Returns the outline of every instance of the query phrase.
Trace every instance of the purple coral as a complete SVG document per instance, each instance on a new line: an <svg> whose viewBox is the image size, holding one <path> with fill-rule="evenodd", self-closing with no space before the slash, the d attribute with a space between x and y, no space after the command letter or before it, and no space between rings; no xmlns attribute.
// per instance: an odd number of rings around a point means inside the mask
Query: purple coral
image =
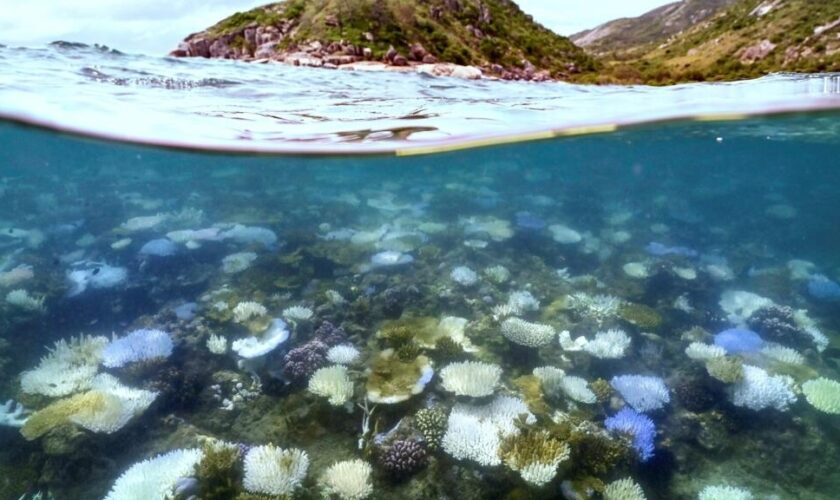
<svg viewBox="0 0 840 500"><path fill-rule="evenodd" d="M298 347L290 350L284 357L282 370L285 377L292 381L298 382L307 380L315 371L327 364L327 354L330 347L347 342L347 334L341 327L337 327L325 320L315 332L312 339Z"/></svg>
<svg viewBox="0 0 840 500"><path fill-rule="evenodd" d="M380 458L380 462L383 468L391 475L398 478L403 478L411 475L426 466L427 462L427 453L425 447L419 441L408 439L396 441L381 454Z"/></svg>
<svg viewBox="0 0 840 500"><path fill-rule="evenodd" d="M646 461L652 457L654 453L654 442L656 434L655 424L650 418L629 408L624 408L611 417L605 418L605 427L609 432L626 434L631 437L633 447L636 451L639 458L642 462Z"/></svg>
<svg viewBox="0 0 840 500"><path fill-rule="evenodd" d="M292 349L284 356L283 363L283 374L292 381L302 381L306 380L318 369L326 365L329 346L323 342L317 339L313 339L299 347Z"/></svg>
<svg viewBox="0 0 840 500"><path fill-rule="evenodd" d="M762 348L764 341L758 334L750 330L742 328L732 328L723 331L714 336L714 345L721 347L729 354L737 354L757 352Z"/></svg>
<svg viewBox="0 0 840 500"><path fill-rule="evenodd" d="M314 338L326 344L330 347L344 343L347 341L347 335L343 328L334 326L333 324L325 320L314 333Z"/></svg>

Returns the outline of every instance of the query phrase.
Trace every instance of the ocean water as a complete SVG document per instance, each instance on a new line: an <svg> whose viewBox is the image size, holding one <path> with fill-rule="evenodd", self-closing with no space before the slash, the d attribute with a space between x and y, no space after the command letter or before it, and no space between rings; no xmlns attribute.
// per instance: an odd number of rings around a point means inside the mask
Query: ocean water
<svg viewBox="0 0 840 500"><path fill-rule="evenodd" d="M840 453L840 119L837 75L778 75L757 81L660 89L449 81L414 75L367 74L133 56L99 48L60 44L42 49L0 48L3 65L0 122L0 404L0 457L0 498L386 498L837 499Z"/></svg>

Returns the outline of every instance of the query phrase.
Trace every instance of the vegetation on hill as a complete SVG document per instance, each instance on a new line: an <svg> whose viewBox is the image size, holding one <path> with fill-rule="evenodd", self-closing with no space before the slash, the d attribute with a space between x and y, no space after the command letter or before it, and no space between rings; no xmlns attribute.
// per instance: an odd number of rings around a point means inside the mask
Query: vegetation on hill
<svg viewBox="0 0 840 500"><path fill-rule="evenodd" d="M496 64L505 68L525 68L529 66L550 71L552 76L560 77L577 72L594 70L596 66L594 59L566 38L556 34L537 23L511 0L287 0L231 15L199 35L214 37L241 34L251 26L282 26L287 33L278 43L278 49L289 50L314 40L325 44L343 41L352 45L371 49L373 59L382 59L392 45L398 52L405 53L415 44L421 44L425 51L440 61L466 65L485 66ZM242 34L239 44L246 43Z"/></svg>
<svg viewBox="0 0 840 500"><path fill-rule="evenodd" d="M666 84L685 81L730 80L758 77L773 72L813 72L840 71L840 0L736 0L731 5L722 7L707 19L676 34L625 45L623 49L601 55L604 64L599 71L583 75L577 80L587 82L632 82ZM603 48L621 37L618 33L598 41Z"/></svg>

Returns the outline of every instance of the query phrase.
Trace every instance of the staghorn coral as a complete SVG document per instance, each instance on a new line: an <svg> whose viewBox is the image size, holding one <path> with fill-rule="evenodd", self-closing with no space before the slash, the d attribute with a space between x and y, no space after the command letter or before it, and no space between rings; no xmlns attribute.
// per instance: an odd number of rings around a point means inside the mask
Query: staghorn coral
<svg viewBox="0 0 840 500"><path fill-rule="evenodd" d="M530 484L537 486L541 486L551 481L556 473L558 465L570 457L570 448L568 444L554 437L547 431L530 429L518 435L512 435L502 441L500 451L503 463L512 470L519 472L521 477Z"/></svg>
<svg viewBox="0 0 840 500"><path fill-rule="evenodd" d="M196 467L195 476L199 484L199 498L234 498L240 487L243 476L243 470L239 463L241 456L240 447L234 444L217 441L205 444L202 448L203 457Z"/></svg>
<svg viewBox="0 0 840 500"><path fill-rule="evenodd" d="M792 392L793 381L789 376L772 375L760 368L748 365L743 365L743 379L734 385L732 389L732 396L733 404L751 409L756 411L771 407L781 411L787 410L789 406L796 401L796 395Z"/></svg>

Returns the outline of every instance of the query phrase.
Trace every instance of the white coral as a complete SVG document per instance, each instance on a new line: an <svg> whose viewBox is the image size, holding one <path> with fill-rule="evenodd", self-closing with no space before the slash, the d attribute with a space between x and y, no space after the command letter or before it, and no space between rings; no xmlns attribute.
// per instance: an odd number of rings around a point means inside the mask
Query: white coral
<svg viewBox="0 0 840 500"><path fill-rule="evenodd" d="M443 388L448 391L460 396L481 397L492 394L497 386L502 370L499 366L481 362L467 361L465 362L453 363L443 368L440 372Z"/></svg>
<svg viewBox="0 0 840 500"><path fill-rule="evenodd" d="M761 350L761 354L772 359L786 364L799 365L803 365L805 361L804 356L795 350L791 348L777 344L766 344Z"/></svg>
<svg viewBox="0 0 840 500"><path fill-rule="evenodd" d="M615 359L622 358L625 354L631 342L630 338L623 330L617 329L611 329L606 331L597 332L594 339L588 342L583 348L589 354L601 359Z"/></svg>
<svg viewBox="0 0 840 500"><path fill-rule="evenodd" d="M344 365L350 365L355 363L360 357L360 351L353 346L348 344L342 344L331 347L327 353L327 359L332 363Z"/></svg>
<svg viewBox="0 0 840 500"><path fill-rule="evenodd" d="M833 414L840 414L840 384L836 381L825 378L820 378L813 380L809 380L802 385L802 390L807 401L815 408L823 412Z"/></svg>
<svg viewBox="0 0 840 500"><path fill-rule="evenodd" d="M245 473L243 484L246 490L252 493L262 493L272 495L291 495L302 483L306 476L309 465L309 459L306 452L295 448L283 449L270 444L252 447L244 457L244 469Z"/></svg>
<svg viewBox="0 0 840 500"><path fill-rule="evenodd" d="M594 404L597 400L595 393L589 388L586 380L582 378L574 376L565 376L561 382L561 387L563 391L569 398L578 402L589 404Z"/></svg>
<svg viewBox="0 0 840 500"><path fill-rule="evenodd" d="M565 371L556 367L548 366L538 367L533 369L532 374L540 380L541 386L544 392L549 395L557 395L562 388L562 382L565 375Z"/></svg>
<svg viewBox="0 0 840 500"><path fill-rule="evenodd" d="M744 378L733 387L732 397L734 405L742 407L746 407L756 411L771 407L781 411L787 410L790 404L796 402L796 396L792 390L794 383L790 376L772 375L760 368L744 364L743 369Z"/></svg>
<svg viewBox="0 0 840 500"><path fill-rule="evenodd" d="M723 293L719 302L720 307L727 315L727 320L734 324L741 326L745 325L746 321L753 313L759 309L774 305L774 301L750 292L735 290L730 290Z"/></svg>
<svg viewBox="0 0 840 500"><path fill-rule="evenodd" d="M567 301L568 307L584 317L594 320L600 323L617 315L622 304L622 300L615 296L602 294L593 296L585 293L576 293L569 296Z"/></svg>
<svg viewBox="0 0 840 500"><path fill-rule="evenodd" d="M207 347L210 352L217 355L224 355L227 351L228 347L228 343L227 339L223 336L215 334L211 334L209 338L207 339L206 344Z"/></svg>
<svg viewBox="0 0 840 500"><path fill-rule="evenodd" d="M692 342L685 350L686 355L693 360L700 361L705 361L714 358L725 356L726 352L725 349L719 346L706 344L701 342Z"/></svg>
<svg viewBox="0 0 840 500"><path fill-rule="evenodd" d="M44 296L32 297L26 290L20 289L16 289L7 293L5 299L8 304L30 312L44 312Z"/></svg>
<svg viewBox="0 0 840 500"><path fill-rule="evenodd" d="M314 394L328 399L329 403L335 406L340 406L346 403L353 395L353 384L349 377L347 368L340 365L332 365L334 366L324 367L319 369L313 373L308 382L308 390Z"/></svg>
<svg viewBox="0 0 840 500"><path fill-rule="evenodd" d="M203 452L198 449L182 449L168 452L135 464L131 467L118 478L104 500L162 500L173 497L173 490L179 478L192 476L196 465L203 459Z"/></svg>
<svg viewBox="0 0 840 500"><path fill-rule="evenodd" d="M224 257L222 261L222 271L227 274L235 274L247 270L257 258L257 254L253 252L238 252Z"/></svg>
<svg viewBox="0 0 840 500"><path fill-rule="evenodd" d="M252 301L243 301L245 302L240 302L233 308L233 320L239 323L242 323L254 318L258 318L267 314L267 309L262 304Z"/></svg>
<svg viewBox="0 0 840 500"><path fill-rule="evenodd" d="M745 489L726 485L708 485L698 494L698 500L752 500L754 497L751 492Z"/></svg>
<svg viewBox="0 0 840 500"><path fill-rule="evenodd" d="M335 495L341 500L363 500L372 494L373 488L371 481L372 469L369 464L359 459L354 459L335 463L324 472L321 478L321 482L324 492L328 495Z"/></svg>
<svg viewBox="0 0 840 500"><path fill-rule="evenodd" d="M96 376L91 383L91 389L104 395L102 407L87 408L70 416L69 420L93 432L106 433L113 433L121 429L133 418L142 414L154 401L159 393L128 387L120 383L117 378L109 374L103 373Z"/></svg>
<svg viewBox="0 0 840 500"><path fill-rule="evenodd" d="M549 344L554 338L556 331L549 325L528 322L518 318L508 318L502 323L501 328L502 334L507 338L513 342L528 347L540 347Z"/></svg>
<svg viewBox="0 0 840 500"><path fill-rule="evenodd" d="M283 310L282 315L286 320L298 322L302 322L310 320L314 315L313 311L307 307L297 306L293 306L287 308Z"/></svg>
<svg viewBox="0 0 840 500"><path fill-rule="evenodd" d="M604 500L645 500L646 498L642 489L633 479L628 477L611 482L604 488Z"/></svg>
<svg viewBox="0 0 840 500"><path fill-rule="evenodd" d="M50 350L48 355L43 357L36 368L23 372L21 376L21 389L28 394L39 394L52 397L64 396L83 390L89 389L94 376L97 372L103 349L108 343L108 339L104 337L81 336L73 337L68 341L63 339L56 342Z"/></svg>

